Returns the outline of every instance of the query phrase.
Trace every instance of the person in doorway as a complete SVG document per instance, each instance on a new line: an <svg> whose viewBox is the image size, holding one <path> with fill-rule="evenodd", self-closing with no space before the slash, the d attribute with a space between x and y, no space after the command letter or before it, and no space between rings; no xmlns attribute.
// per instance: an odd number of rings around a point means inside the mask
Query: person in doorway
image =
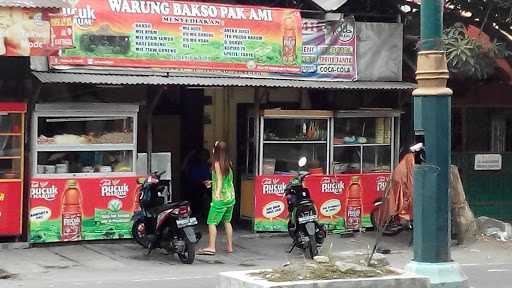
<svg viewBox="0 0 512 288"><path fill-rule="evenodd" d="M209 232L208 243L207 247L198 251L198 255L215 255L216 251L216 246L217 226L223 221L225 229L227 246L226 252L233 253L233 245L232 241L233 235L233 231L231 223L232 215L235 202L235 194L233 180L233 174L231 162L228 157L227 144L222 141L218 141L214 144L212 160L212 181L206 184L212 188L212 199L207 221Z"/></svg>
<svg viewBox="0 0 512 288"><path fill-rule="evenodd" d="M211 164L209 163L210 159L210 154L208 150L201 147L196 153L196 157L194 157L189 169L190 190L191 196L192 211L195 215L199 215L202 220L206 216L207 206L210 202L210 198L208 194L209 188L210 187L206 187L205 181L208 183L211 178L211 169L210 171Z"/></svg>

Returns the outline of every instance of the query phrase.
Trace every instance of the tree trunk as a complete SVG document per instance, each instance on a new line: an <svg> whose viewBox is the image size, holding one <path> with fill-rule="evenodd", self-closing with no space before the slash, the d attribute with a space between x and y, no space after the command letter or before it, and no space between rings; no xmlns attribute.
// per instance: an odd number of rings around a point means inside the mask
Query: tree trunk
<svg viewBox="0 0 512 288"><path fill-rule="evenodd" d="M451 164L450 169L450 182L451 204L451 208L452 238L456 239L459 245L466 241L469 242L476 240L478 233L478 227L477 222L466 200L463 186L460 177L457 166Z"/></svg>

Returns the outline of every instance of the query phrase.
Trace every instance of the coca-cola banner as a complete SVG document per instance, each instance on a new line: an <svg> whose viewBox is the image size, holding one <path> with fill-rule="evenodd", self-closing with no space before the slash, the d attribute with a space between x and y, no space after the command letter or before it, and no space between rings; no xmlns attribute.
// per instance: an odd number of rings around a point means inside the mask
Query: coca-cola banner
<svg viewBox="0 0 512 288"><path fill-rule="evenodd" d="M354 16L335 21L322 21L310 19L303 19L302 34L303 38L302 57L302 74L299 76L318 78L330 78L338 80L357 81L357 66L356 47L357 41L356 26Z"/></svg>
<svg viewBox="0 0 512 288"><path fill-rule="evenodd" d="M356 230L361 228L372 227L371 216L374 201L383 195L390 173L376 173L374 174L352 174L330 175L310 175L305 178L304 185L309 189L311 197L315 204L320 222L326 225L328 230L338 233L348 230ZM283 196L286 185L292 176L273 175L275 176L256 176L255 191L255 209L254 214L255 222L254 231L287 231L288 211L286 200Z"/></svg>
<svg viewBox="0 0 512 288"><path fill-rule="evenodd" d="M103 178L48 179L32 179L30 186L30 208L29 212L30 230L30 241L35 243L103 239L118 239L131 237L131 217L138 208L137 201L138 188L137 177L107 177Z"/></svg>

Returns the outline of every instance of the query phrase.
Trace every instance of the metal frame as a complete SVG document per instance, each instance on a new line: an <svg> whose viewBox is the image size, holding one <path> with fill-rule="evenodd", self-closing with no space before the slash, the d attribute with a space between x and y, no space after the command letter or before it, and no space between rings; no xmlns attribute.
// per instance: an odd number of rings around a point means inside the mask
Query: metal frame
<svg viewBox="0 0 512 288"><path fill-rule="evenodd" d="M32 159L32 177L48 178L48 179L68 177L105 177L136 176L137 148L137 119L138 105L128 104L94 103L63 103L61 104L36 104L32 119L32 129L31 133L32 143L31 155ZM66 117L81 117L85 118L108 117L127 117L133 119L133 140L132 144L88 144L66 145L41 145L37 144L38 135L38 121L39 117L53 117L57 118ZM48 152L50 151L67 151L71 152L84 151L131 151L132 155L132 172L86 173L45 174L39 174L37 170L37 156L38 152Z"/></svg>
<svg viewBox="0 0 512 288"><path fill-rule="evenodd" d="M331 143L330 144L331 150L330 167L332 168L334 161L334 149L337 147L360 147L361 158L360 161L360 168L359 173L363 173L363 159L364 147L390 146L391 160L390 166L391 172L394 168L396 163L398 162L400 139L396 137L397 133L396 131L400 131L400 116L402 112L396 110L378 109L366 109L364 110L337 111L332 119ZM342 144L334 145L334 140L335 120L341 118L386 118L391 119L390 127L391 129L390 144ZM329 171L330 173L334 173L334 171Z"/></svg>
<svg viewBox="0 0 512 288"><path fill-rule="evenodd" d="M263 167L264 144L326 144L326 172L329 173L330 171L331 148L331 134L332 129L331 121L333 113L329 111L307 110L264 110L260 118L259 133L258 135L259 139L258 167L256 175L261 176ZM287 140L280 141L276 140L264 141L264 136L265 126L264 124L266 119L314 119L327 121L327 139L324 141L285 141Z"/></svg>

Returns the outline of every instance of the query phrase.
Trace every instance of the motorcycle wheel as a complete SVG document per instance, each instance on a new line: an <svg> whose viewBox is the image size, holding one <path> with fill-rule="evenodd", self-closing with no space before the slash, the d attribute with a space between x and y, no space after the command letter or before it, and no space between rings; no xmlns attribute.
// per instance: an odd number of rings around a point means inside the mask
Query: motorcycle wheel
<svg viewBox="0 0 512 288"><path fill-rule="evenodd" d="M307 258L312 259L316 256L318 255L318 251L314 235L310 235L309 237L309 241L305 248L306 251L305 252Z"/></svg>
<svg viewBox="0 0 512 288"><path fill-rule="evenodd" d="M135 221L132 227L132 235L134 240L140 245L144 247L146 247L146 244L144 240L145 236L145 225L143 220L141 219L139 219Z"/></svg>
<svg viewBox="0 0 512 288"><path fill-rule="evenodd" d="M181 262L185 264L191 264L194 262L195 256L195 245L190 240L186 239L185 240L185 251L182 253L178 253L178 256Z"/></svg>

